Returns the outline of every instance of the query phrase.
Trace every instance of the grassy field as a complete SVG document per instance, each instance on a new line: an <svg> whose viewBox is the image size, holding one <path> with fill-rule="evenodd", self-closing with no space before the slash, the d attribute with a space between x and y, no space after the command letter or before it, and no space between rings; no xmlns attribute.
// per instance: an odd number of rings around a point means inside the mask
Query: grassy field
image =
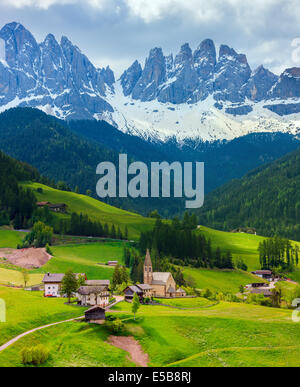
<svg viewBox="0 0 300 387"><path fill-rule="evenodd" d="M212 307L202 308L195 310L182 310L160 306L142 306L138 312L136 322L127 318L132 316L131 305L123 302L115 307L118 318L125 319L126 335L134 336L141 344L150 359L149 366L253 366L300 366L300 335L299 324L292 322L291 317L291 311L283 309L276 309L252 305L222 302ZM20 351L25 346L43 343L50 351L50 359L44 366L128 366L132 364L126 359L126 352L111 346L106 342L108 334L104 326L96 326L78 322L73 322L50 328L26 337L4 351L0 355L0 366L21 366L20 357ZM184 307L186 300L175 300ZM195 306L199 300L195 299Z"/></svg>
<svg viewBox="0 0 300 387"><path fill-rule="evenodd" d="M113 272L114 268L98 264L101 263L105 263L110 260L116 260L123 264L123 254L124 242L107 242L103 243L94 243L74 245L52 246L51 249L53 257L46 265L34 272L43 272L64 273L70 268L77 273L86 273L89 279L112 279Z"/></svg>
<svg viewBox="0 0 300 387"><path fill-rule="evenodd" d="M128 227L129 237L135 239L139 237L140 232L152 228L154 224L154 219L144 217L106 204L100 201L84 195L77 194L72 192L60 191L38 183L24 183L23 186L33 189L35 195L38 201L48 201L54 203L65 203L68 207L68 213L74 212L79 213L81 212L88 215L92 219L97 220L104 224L105 222L109 225L115 224L115 226L120 226L120 230L124 232L126 226ZM43 193L36 192L38 187L43 189ZM68 217L69 215L58 214L57 216L64 217Z"/></svg>
<svg viewBox="0 0 300 387"><path fill-rule="evenodd" d="M84 314L84 308L73 306L65 305L66 299L55 299L44 298L42 292L32 292L0 286L0 299L4 299L6 306L6 323L0 323L0 345L17 335L23 332L33 328L53 322L60 321L71 318L80 316Z"/></svg>
<svg viewBox="0 0 300 387"><path fill-rule="evenodd" d="M22 274L20 270L7 269L5 268L0 267L0 285L24 286L24 282ZM27 286L36 285L41 283L43 276L43 274L35 273L30 273L29 276L29 280L27 284Z"/></svg>
<svg viewBox="0 0 300 387"><path fill-rule="evenodd" d="M239 258L242 258L247 265L249 272L260 268L258 251L257 250L260 242L266 238L260 236L244 233L233 233L220 231L212 229L207 227L202 226L197 232L203 234L207 238L211 239L213 248L220 247L222 251L225 250L230 250L232 254L235 261Z"/></svg>
<svg viewBox="0 0 300 387"><path fill-rule="evenodd" d="M0 248L16 248L18 244L20 244L26 234L27 233L10 230L4 228L0 228Z"/></svg>
<svg viewBox="0 0 300 387"><path fill-rule="evenodd" d="M183 271L184 275L187 280L191 278L198 289L204 289L208 288L211 290L215 290L225 292L234 293L238 293L240 285L244 285L255 282L265 282L258 277L246 272L239 270L216 270L204 269L188 268L184 268Z"/></svg>

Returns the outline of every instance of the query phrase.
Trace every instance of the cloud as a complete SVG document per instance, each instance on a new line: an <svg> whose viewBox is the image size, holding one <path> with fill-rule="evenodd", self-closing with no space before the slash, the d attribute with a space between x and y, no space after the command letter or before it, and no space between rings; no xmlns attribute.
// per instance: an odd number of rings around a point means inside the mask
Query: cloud
<svg viewBox="0 0 300 387"><path fill-rule="evenodd" d="M206 22L218 19L222 16L222 3L218 0L202 1L204 0L191 0L187 1L177 0L124 0L133 15L139 17L144 21L148 23L168 17L172 15L189 14L196 20Z"/></svg>
<svg viewBox="0 0 300 387"><path fill-rule="evenodd" d="M95 8L102 9L103 5L108 2L105 0L2 0L2 2L6 5L11 6L17 8L31 7L35 7L41 9L46 10L50 7L54 5L74 5L78 4L91 6L91 7Z"/></svg>
<svg viewBox="0 0 300 387"><path fill-rule="evenodd" d="M172 52L176 54L183 43L188 42L194 50L204 38L212 38L217 45L226 44L247 55L250 65L254 68L261 64L279 73L282 68L297 65L293 53L296 48L291 46L292 41L300 37L299 23L300 15L300 0L144 0L0 0L0 25L13 21L19 21L29 29L40 42L49 32L54 33L59 40L61 35L66 35L93 61L102 65L110 64L119 74L136 59L143 62L150 49L156 46L162 48L166 54Z"/></svg>

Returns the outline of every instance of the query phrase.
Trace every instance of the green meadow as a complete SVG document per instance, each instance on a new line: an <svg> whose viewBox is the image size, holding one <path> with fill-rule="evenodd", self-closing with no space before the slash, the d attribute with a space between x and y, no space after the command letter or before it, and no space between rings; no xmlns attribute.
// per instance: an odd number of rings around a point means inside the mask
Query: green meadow
<svg viewBox="0 0 300 387"><path fill-rule="evenodd" d="M20 270L8 269L4 268L0 266L0 285L25 286L24 285L24 281L23 276ZM29 279L27 283L27 286L37 285L41 283L43 276L43 274L35 273L30 273L29 275Z"/></svg>
<svg viewBox="0 0 300 387"><path fill-rule="evenodd" d="M72 245L51 246L51 249L53 256L48 262L48 263L34 272L42 272L65 273L68 269L72 269L75 273L86 273L89 279L112 279L113 271L115 269L104 264L110 260L116 260L123 264L123 256L124 242L99 242L101 243L77 244Z"/></svg>
<svg viewBox="0 0 300 387"><path fill-rule="evenodd" d="M136 322L132 320L131 305L124 302L114 307L116 317L124 320L125 330L122 334L133 336L140 344L149 357L149 366L219 366L224 367L239 366L243 367L274 366L300 366L300 336L299 323L292 322L290 310L270 308L252 305L222 302L214 306L200 307L201 299L194 299L194 305L198 305L198 309L192 310L183 310L161 306L141 306L138 312ZM22 366L20 352L24 346L30 346L42 343L50 350L50 357L44 366L128 366L132 365L126 352L112 346L107 342L108 333L104 326L100 326L78 322L71 322L45 329L23 338L13 345L0 353L0 366ZM182 307L186 306L187 300L176 300Z"/></svg>
<svg viewBox="0 0 300 387"><path fill-rule="evenodd" d="M4 228L0 228L0 248L16 248L18 244L20 244L26 234L27 233L17 231L9 230Z"/></svg>
<svg viewBox="0 0 300 387"><path fill-rule="evenodd" d="M128 229L129 237L135 239L139 237L141 231L147 230L153 227L154 223L154 219L144 217L138 214L132 213L109 205L91 197L71 192L62 191L37 183L24 183L23 186L32 189L38 201L48 201L54 203L64 203L68 205L67 214L55 214L59 217L68 217L71 212L81 213L80 212L88 215L90 219L99 221L104 224L119 226L123 233L127 225ZM43 192L41 193L37 192L37 188L42 188Z"/></svg>
<svg viewBox="0 0 300 387"><path fill-rule="evenodd" d="M188 268L184 267L183 272L186 280L192 279L192 281L196 288L201 289L207 289L225 292L228 292L234 294L239 292L240 284L244 286L250 283L257 282L265 282L258 277L246 272L239 270L218 270L204 269Z"/></svg>
<svg viewBox="0 0 300 387"><path fill-rule="evenodd" d="M230 250L232 254L235 261L239 258L242 258L247 265L249 272L260 268L259 262L258 249L259 243L265 239L264 237L251 234L243 233L237 233L225 232L212 229L207 227L202 226L196 232L203 234L206 238L210 238L212 243L212 248L220 247L222 251L225 250Z"/></svg>
<svg viewBox="0 0 300 387"><path fill-rule="evenodd" d="M0 346L17 335L33 328L48 324L54 322L61 321L75 317L78 317L84 314L84 309L80 307L65 305L66 300L57 298L43 298L43 292L29 292L22 289L17 289L0 286L0 299L4 300L6 304L6 323L0 323Z"/></svg>

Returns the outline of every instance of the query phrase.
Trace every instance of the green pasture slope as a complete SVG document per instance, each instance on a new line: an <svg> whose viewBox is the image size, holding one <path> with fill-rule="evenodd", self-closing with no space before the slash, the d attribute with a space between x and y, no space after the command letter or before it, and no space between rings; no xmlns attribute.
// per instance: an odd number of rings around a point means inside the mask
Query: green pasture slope
<svg viewBox="0 0 300 387"><path fill-rule="evenodd" d="M0 299L4 300L6 304L6 322L4 323L0 322L0 346L12 338L30 329L51 323L64 320L83 315L85 309L80 307L65 305L66 300L62 298L43 298L43 292L29 292L22 289L17 289L0 286Z"/></svg>
<svg viewBox="0 0 300 387"><path fill-rule="evenodd" d="M196 310L184 310L160 306L141 306L137 314L137 321L132 320L131 305L123 302L114 307L119 318L124 319L125 331L121 334L130 335L140 342L143 349L149 356L149 366L219 366L223 367L236 366L244 367L271 366L300 366L300 336L299 323L293 323L291 311L244 304L222 302L211 307L199 307L199 299L195 299ZM0 366L22 366L20 352L24 347L43 343L50 351L50 357L45 366L128 366L132 365L127 358L127 353L108 344L107 339L109 335L104 326L89 325L83 322L72 322L49 328L23 338L0 354ZM186 300L177 300L178 304L186 305Z"/></svg>
<svg viewBox="0 0 300 387"><path fill-rule="evenodd" d="M26 234L27 233L10 230L2 227L0 229L0 248L16 248L18 244L20 244Z"/></svg>
<svg viewBox="0 0 300 387"><path fill-rule="evenodd" d="M54 203L65 203L68 207L68 213L74 212L79 213L81 212L88 215L90 219L99 221L104 224L119 226L123 233L127 225L128 229L129 237L137 240L141 231L149 230L153 227L155 220L150 218L146 218L140 215L114 207L95 199L87 196L70 192L62 191L37 183L24 183L23 186L32 189L38 201L48 201ZM60 217L69 217L69 214L56 214ZM37 192L37 188L42 188L43 193Z"/></svg>
<svg viewBox="0 0 300 387"><path fill-rule="evenodd" d="M259 243L265 239L264 237L256 235L244 233L237 233L225 232L212 229L201 225L197 232L203 234L206 238L210 238L212 243L212 248L220 247L222 251L226 250L230 250L233 255L234 261L238 258L242 258L247 265L249 272L260 268L259 262L258 249Z"/></svg>
<svg viewBox="0 0 300 387"><path fill-rule="evenodd" d="M86 273L88 279L112 279L113 272L114 268L106 266L105 263L110 260L117 260L121 265L123 262L123 251L125 243L121 242L99 242L101 243L78 244L55 246L51 246L51 250L53 254L53 258L45 265L34 272L42 272L65 273L68 269L72 269L73 272Z"/></svg>
<svg viewBox="0 0 300 387"><path fill-rule="evenodd" d="M196 288L203 290L208 288L208 289L221 292L235 294L239 292L240 285L244 286L250 283L259 282L266 282L250 273L239 270L219 270L188 268L183 267L183 273L186 280L192 279L194 284Z"/></svg>

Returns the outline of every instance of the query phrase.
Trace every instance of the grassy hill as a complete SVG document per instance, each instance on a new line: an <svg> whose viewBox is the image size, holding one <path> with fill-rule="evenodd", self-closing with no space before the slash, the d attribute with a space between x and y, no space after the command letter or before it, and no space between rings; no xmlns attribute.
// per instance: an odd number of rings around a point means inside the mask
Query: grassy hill
<svg viewBox="0 0 300 387"><path fill-rule="evenodd" d="M19 334L30 329L53 322L60 321L71 318L81 316L83 313L84 309L73 306L65 305L65 300L53 298L53 299L44 298L42 292L28 292L20 289L16 289L0 286L0 298L5 300L6 306L6 323L0 323L0 346L4 343Z"/></svg>
<svg viewBox="0 0 300 387"><path fill-rule="evenodd" d="M17 231L10 230L6 228L0 228L0 248L16 248L18 244L20 244L22 241L26 233Z"/></svg>
<svg viewBox="0 0 300 387"><path fill-rule="evenodd" d="M239 292L240 285L244 286L250 283L257 282L265 282L258 277L243 271L239 270L216 270L204 269L188 268L184 268L183 273L186 280L192 279L196 287L203 290L208 288L211 290L226 292L233 294Z"/></svg>
<svg viewBox="0 0 300 387"><path fill-rule="evenodd" d="M198 299L194 299L196 310L184 310L158 306L141 306L137 316L136 322L133 321L130 304L122 303L113 308L118 312L118 317L125 320L125 335L130 335L139 341L145 353L149 354L149 366L218 366L223 367L238 366L243 367L274 366L300 366L300 333L298 324L293 323L291 319L291 311L244 304L222 302L212 307L197 307ZM103 366L133 366L128 357L128 353L114 347L108 343L109 332L103 326L76 322L72 322L48 328L23 338L0 354L0 365L5 366L22 366L20 352L23 347L43 343L50 351L50 357L45 366ZM186 300L182 300L182 307L185 307Z"/></svg>
<svg viewBox="0 0 300 387"><path fill-rule="evenodd" d="M206 196L204 207L199 210L200 220L202 223L215 228L225 230L231 230L240 227L254 227L261 235L272 236L276 234L282 237L286 237L300 241L300 148L297 150L270 164L259 168L247 174L241 180L234 180Z"/></svg>
<svg viewBox="0 0 300 387"><path fill-rule="evenodd" d="M49 272L64 273L71 268L74 272L87 274L88 279L112 279L113 272L114 268L112 267L105 266L105 263L110 260L116 260L120 263L123 263L123 249L124 243L120 242L107 242L105 243L96 243L73 245L52 246L51 250L54 256L48 263L36 271L39 272Z"/></svg>
<svg viewBox="0 0 300 387"><path fill-rule="evenodd" d="M21 186L32 189L38 201L48 201L54 203L64 203L68 205L67 214L55 214L59 218L68 218L72 212L80 213L81 212L88 215L90 219L99 221L103 224L106 223L111 226L113 224L116 226L120 226L121 231L124 231L126 226L128 227L129 238L138 238L141 231L147 230L153 227L154 223L154 219L144 217L138 214L133 213L114 207L88 196L77 194L73 192L61 191L44 185L39 183L23 183ZM42 193L37 192L37 188L42 188Z"/></svg>

